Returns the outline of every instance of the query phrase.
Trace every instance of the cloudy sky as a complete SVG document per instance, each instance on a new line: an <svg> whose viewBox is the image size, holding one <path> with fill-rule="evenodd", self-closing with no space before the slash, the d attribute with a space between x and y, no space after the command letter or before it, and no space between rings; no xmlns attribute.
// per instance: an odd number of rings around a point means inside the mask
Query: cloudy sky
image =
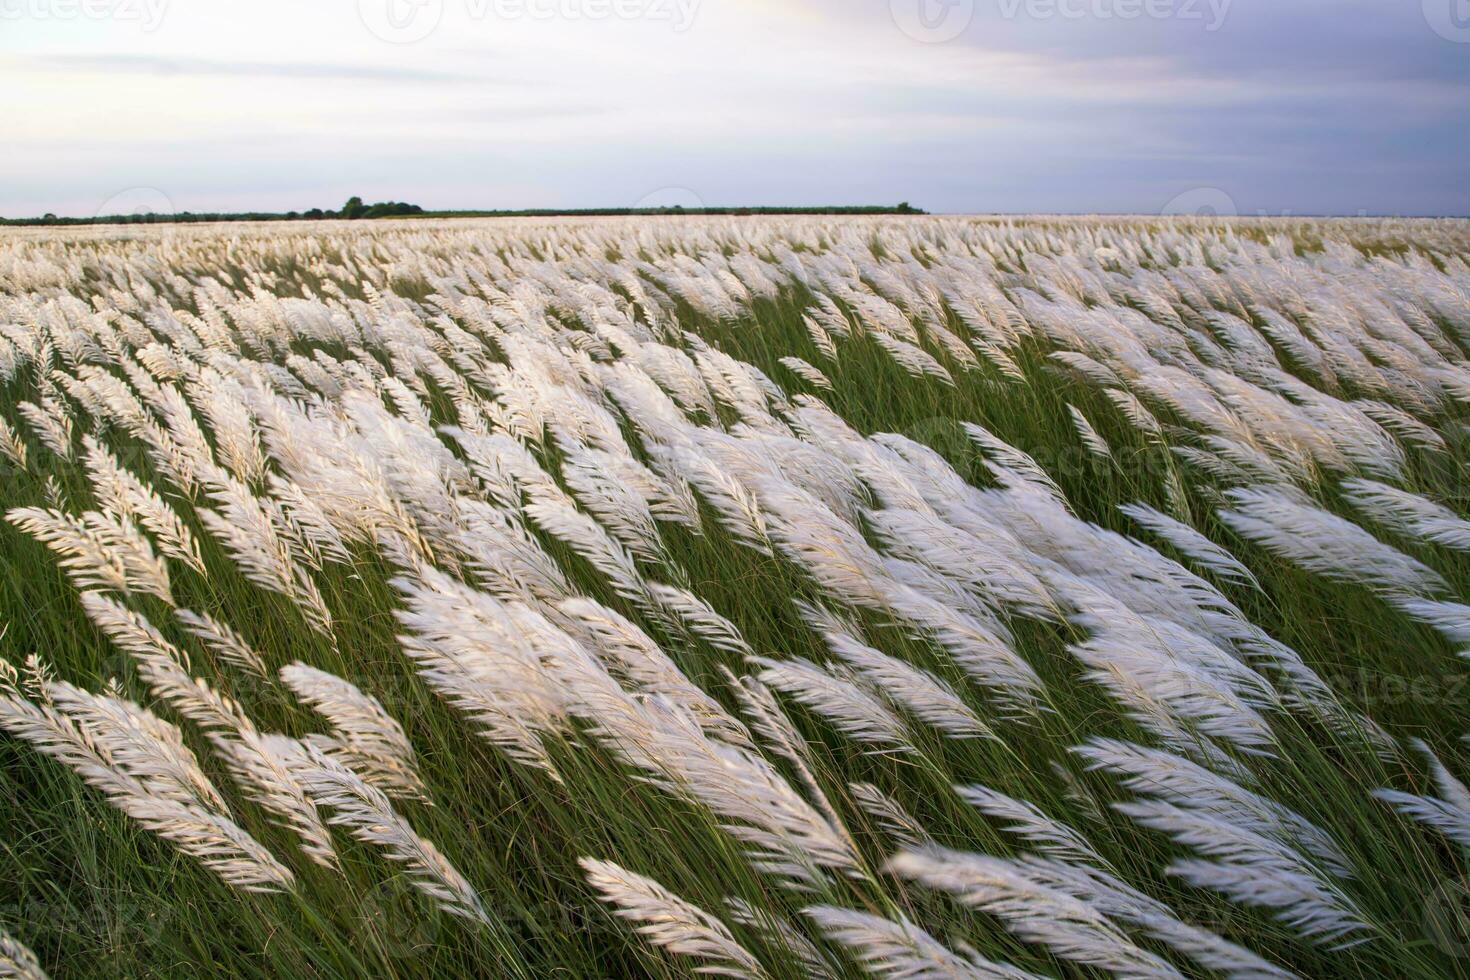
<svg viewBox="0 0 1470 980"><path fill-rule="evenodd" d="M1247 213L1470 213L1470 0L0 0L0 139L0 215L117 213L138 210L283 210L338 206L350 194L443 208L882 203L903 201L941 212L1140 212L1209 209Z"/></svg>

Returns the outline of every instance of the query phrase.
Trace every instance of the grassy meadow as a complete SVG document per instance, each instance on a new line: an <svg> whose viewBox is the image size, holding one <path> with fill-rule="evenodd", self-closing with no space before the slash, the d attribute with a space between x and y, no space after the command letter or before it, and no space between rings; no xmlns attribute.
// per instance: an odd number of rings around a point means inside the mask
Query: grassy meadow
<svg viewBox="0 0 1470 980"><path fill-rule="evenodd" d="M1470 223L1390 220L709 216L6 229L0 248L0 977L1043 977L1470 977L1470 339Z"/></svg>

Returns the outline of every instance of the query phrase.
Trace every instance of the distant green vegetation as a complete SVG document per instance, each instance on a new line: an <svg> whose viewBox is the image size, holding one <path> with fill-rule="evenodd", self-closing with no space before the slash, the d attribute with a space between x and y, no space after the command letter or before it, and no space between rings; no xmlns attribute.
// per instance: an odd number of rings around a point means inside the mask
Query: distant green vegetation
<svg viewBox="0 0 1470 980"><path fill-rule="evenodd" d="M91 217L60 217L49 213L38 218L0 218L0 224L30 226L111 224L139 224L248 221L313 220L418 216L426 214L420 206L401 202L382 202L366 205L359 196L353 196L338 210L313 208L303 212L211 212L207 213L181 212L170 214L147 213L123 215L102 215Z"/></svg>
<svg viewBox="0 0 1470 980"><path fill-rule="evenodd" d="M920 215L928 213L903 202L895 206L875 205L780 207L724 207L686 208L682 206L635 208L472 210L427 211L417 205L399 202L381 202L369 205L354 195L338 210L313 208L303 212L181 212L169 214L150 213L85 217L60 217L52 213L30 218L0 218L0 225L30 226L217 222L352 219L395 217L437 217L670 216L686 214L724 215Z"/></svg>

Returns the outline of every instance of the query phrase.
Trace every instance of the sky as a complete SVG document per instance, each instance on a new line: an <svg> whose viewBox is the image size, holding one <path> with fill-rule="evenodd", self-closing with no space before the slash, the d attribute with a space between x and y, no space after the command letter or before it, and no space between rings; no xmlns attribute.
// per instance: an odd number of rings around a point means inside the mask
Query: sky
<svg viewBox="0 0 1470 980"><path fill-rule="evenodd" d="M1470 0L0 0L0 216L336 208L350 195L443 208L912 204L938 213L1055 212L1470 215Z"/></svg>

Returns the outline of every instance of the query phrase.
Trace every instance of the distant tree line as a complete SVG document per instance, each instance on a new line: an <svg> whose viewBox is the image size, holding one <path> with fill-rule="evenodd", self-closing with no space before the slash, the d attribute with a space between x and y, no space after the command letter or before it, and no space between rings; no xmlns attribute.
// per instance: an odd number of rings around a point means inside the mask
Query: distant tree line
<svg viewBox="0 0 1470 980"><path fill-rule="evenodd" d="M353 196L338 210L314 208L301 212L181 212L170 214L151 213L86 217L62 217L49 213L41 217L25 218L0 218L0 225L31 226L58 225L134 224L347 219L351 220L393 217L530 217L726 215L920 215L928 213L903 202L895 206L720 207L686 208L682 206L631 208L480 210L456 210L426 211L418 205L392 201L367 204L358 196Z"/></svg>
<svg viewBox="0 0 1470 980"><path fill-rule="evenodd" d="M314 208L301 212L181 212L170 214L147 213L126 215L103 215L82 218L62 217L49 213L39 218L0 219L0 224L13 225L55 225L134 224L211 222L352 219L413 216L426 214L419 205L390 201L366 205L359 196L353 196L338 210Z"/></svg>

